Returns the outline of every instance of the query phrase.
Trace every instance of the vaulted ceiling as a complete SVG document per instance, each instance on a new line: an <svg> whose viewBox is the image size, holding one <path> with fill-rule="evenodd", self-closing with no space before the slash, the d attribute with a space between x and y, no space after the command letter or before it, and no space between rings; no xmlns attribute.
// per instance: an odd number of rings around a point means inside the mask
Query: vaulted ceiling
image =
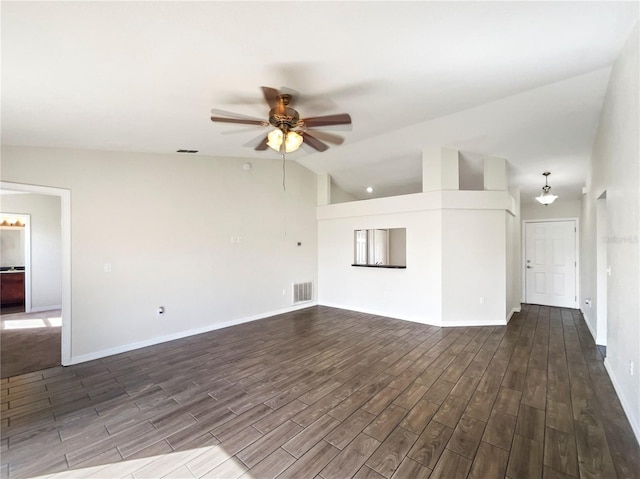
<svg viewBox="0 0 640 479"><path fill-rule="evenodd" d="M340 131L346 142L321 153L302 149L287 156L316 172L329 172L339 186L359 198L369 197L364 187L374 186L374 197L420 190L422 147L438 145L459 149L470 172L483 155L507 158L512 165L511 182L522 189L524 201L538 193L543 183L542 171L551 170L550 185L561 198L579 198L612 64L639 18L637 2L109 2L2 2L2 144L168 153L181 149L199 150L198 154L252 159L279 158L274 150L258 152L245 145L266 132L257 127L214 124L209 119L211 107L267 119L267 110L259 86L290 87L301 93L298 109L303 116L347 112L353 117L353 131Z"/></svg>

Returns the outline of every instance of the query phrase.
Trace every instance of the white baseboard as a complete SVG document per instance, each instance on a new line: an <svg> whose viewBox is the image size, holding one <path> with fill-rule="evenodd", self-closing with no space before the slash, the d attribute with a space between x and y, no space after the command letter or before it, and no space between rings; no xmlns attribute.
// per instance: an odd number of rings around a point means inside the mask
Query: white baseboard
<svg viewBox="0 0 640 479"><path fill-rule="evenodd" d="M327 302L320 302L317 304L324 306L345 310L358 312L397 319L423 324L440 327L442 326L441 322L429 319L427 320L420 318L399 315L390 313L385 311L381 311L364 308L354 307L350 305L345 305Z"/></svg>
<svg viewBox="0 0 640 479"><path fill-rule="evenodd" d="M51 306L32 307L30 310L31 313L43 312L53 310L59 310L63 307L60 305L49 305Z"/></svg>
<svg viewBox="0 0 640 479"><path fill-rule="evenodd" d="M517 313L521 312L522 309L520 304L520 306L512 308L512 309L508 316L507 316L505 324L508 324L514 314Z"/></svg>
<svg viewBox="0 0 640 479"><path fill-rule="evenodd" d="M72 355L70 365L77 364L118 354L182 338L204 333L257 320L286 313L308 308L316 305L318 302L306 302L306 303L288 308L236 319L222 323L218 323L199 328L179 332L167 335L103 350L76 356Z"/></svg>
<svg viewBox="0 0 640 479"><path fill-rule="evenodd" d="M413 316L405 316L382 311L380 311L326 302L321 302L320 304L324 306L370 314L423 324L440 327L465 327L488 326L503 326L507 324L507 320L497 320L475 321L463 320L465 321L449 321L435 320L431 318L426 319L422 318L417 318Z"/></svg>
<svg viewBox="0 0 640 479"><path fill-rule="evenodd" d="M442 321L442 327L469 327L492 326L504 326L507 324L507 320L485 321L470 321L465 320L465 321Z"/></svg>
<svg viewBox="0 0 640 479"><path fill-rule="evenodd" d="M640 429L639 418L635 417L633 413L633 409L629 402L623 394L615 375L606 357L604 363L604 364L618 397L638 443L640 444Z"/></svg>

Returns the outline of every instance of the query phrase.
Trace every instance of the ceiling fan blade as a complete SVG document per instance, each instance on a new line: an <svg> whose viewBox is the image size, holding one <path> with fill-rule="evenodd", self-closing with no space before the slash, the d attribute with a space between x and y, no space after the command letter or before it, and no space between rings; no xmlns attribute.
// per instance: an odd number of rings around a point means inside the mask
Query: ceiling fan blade
<svg viewBox="0 0 640 479"><path fill-rule="evenodd" d="M304 143L321 152L325 151L330 147L324 143L310 134L309 132L304 132L304 134L302 135Z"/></svg>
<svg viewBox="0 0 640 479"><path fill-rule="evenodd" d="M323 141L338 145L342 144L344 142L344 138L338 135L333 134L325 131L317 130L312 131L313 136Z"/></svg>
<svg viewBox="0 0 640 479"><path fill-rule="evenodd" d="M266 124L266 122L261 120L246 119L234 118L227 118L221 117L211 116L211 121L214 122L235 123L240 124L246 124L262 126Z"/></svg>
<svg viewBox="0 0 640 479"><path fill-rule="evenodd" d="M267 143L268 141L268 136L265 136L261 142L255 147L255 150L260 151L266 150L268 147Z"/></svg>
<svg viewBox="0 0 640 479"><path fill-rule="evenodd" d="M270 87L260 86L263 93L265 100L271 109L278 106L279 102L280 92L276 89Z"/></svg>
<svg viewBox="0 0 640 479"><path fill-rule="evenodd" d="M232 118L252 120L261 121L260 118L249 116L244 114L236 113L218 109L213 108L211 111L211 114L221 117L228 117Z"/></svg>
<svg viewBox="0 0 640 479"><path fill-rule="evenodd" d="M344 113L342 114L337 114L317 117L307 118L302 120L305 126L310 128L317 127L336 125L343 125L352 123L351 118L349 114Z"/></svg>

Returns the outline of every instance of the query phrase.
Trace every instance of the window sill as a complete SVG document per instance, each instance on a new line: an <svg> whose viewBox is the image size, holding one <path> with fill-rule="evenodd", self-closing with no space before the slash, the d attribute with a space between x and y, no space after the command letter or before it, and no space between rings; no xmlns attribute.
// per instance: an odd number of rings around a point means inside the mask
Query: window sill
<svg viewBox="0 0 640 479"><path fill-rule="evenodd" d="M390 269L406 269L406 264L405 266L399 265L379 265L359 264L353 264L350 266L357 267L377 268Z"/></svg>

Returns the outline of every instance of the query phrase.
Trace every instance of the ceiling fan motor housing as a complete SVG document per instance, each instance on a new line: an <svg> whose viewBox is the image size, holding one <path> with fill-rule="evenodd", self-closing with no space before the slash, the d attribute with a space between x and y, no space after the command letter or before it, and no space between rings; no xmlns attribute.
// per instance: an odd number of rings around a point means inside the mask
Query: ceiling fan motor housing
<svg viewBox="0 0 640 479"><path fill-rule="evenodd" d="M291 96L286 94L279 97L279 104L269 112L269 121L271 125L285 131L295 128L299 122L299 113L294 109L287 106L291 100Z"/></svg>
<svg viewBox="0 0 640 479"><path fill-rule="evenodd" d="M281 107L279 106L269 111L269 121L272 126L285 130L293 129L298 125L299 121L299 114L295 109L287 107Z"/></svg>

